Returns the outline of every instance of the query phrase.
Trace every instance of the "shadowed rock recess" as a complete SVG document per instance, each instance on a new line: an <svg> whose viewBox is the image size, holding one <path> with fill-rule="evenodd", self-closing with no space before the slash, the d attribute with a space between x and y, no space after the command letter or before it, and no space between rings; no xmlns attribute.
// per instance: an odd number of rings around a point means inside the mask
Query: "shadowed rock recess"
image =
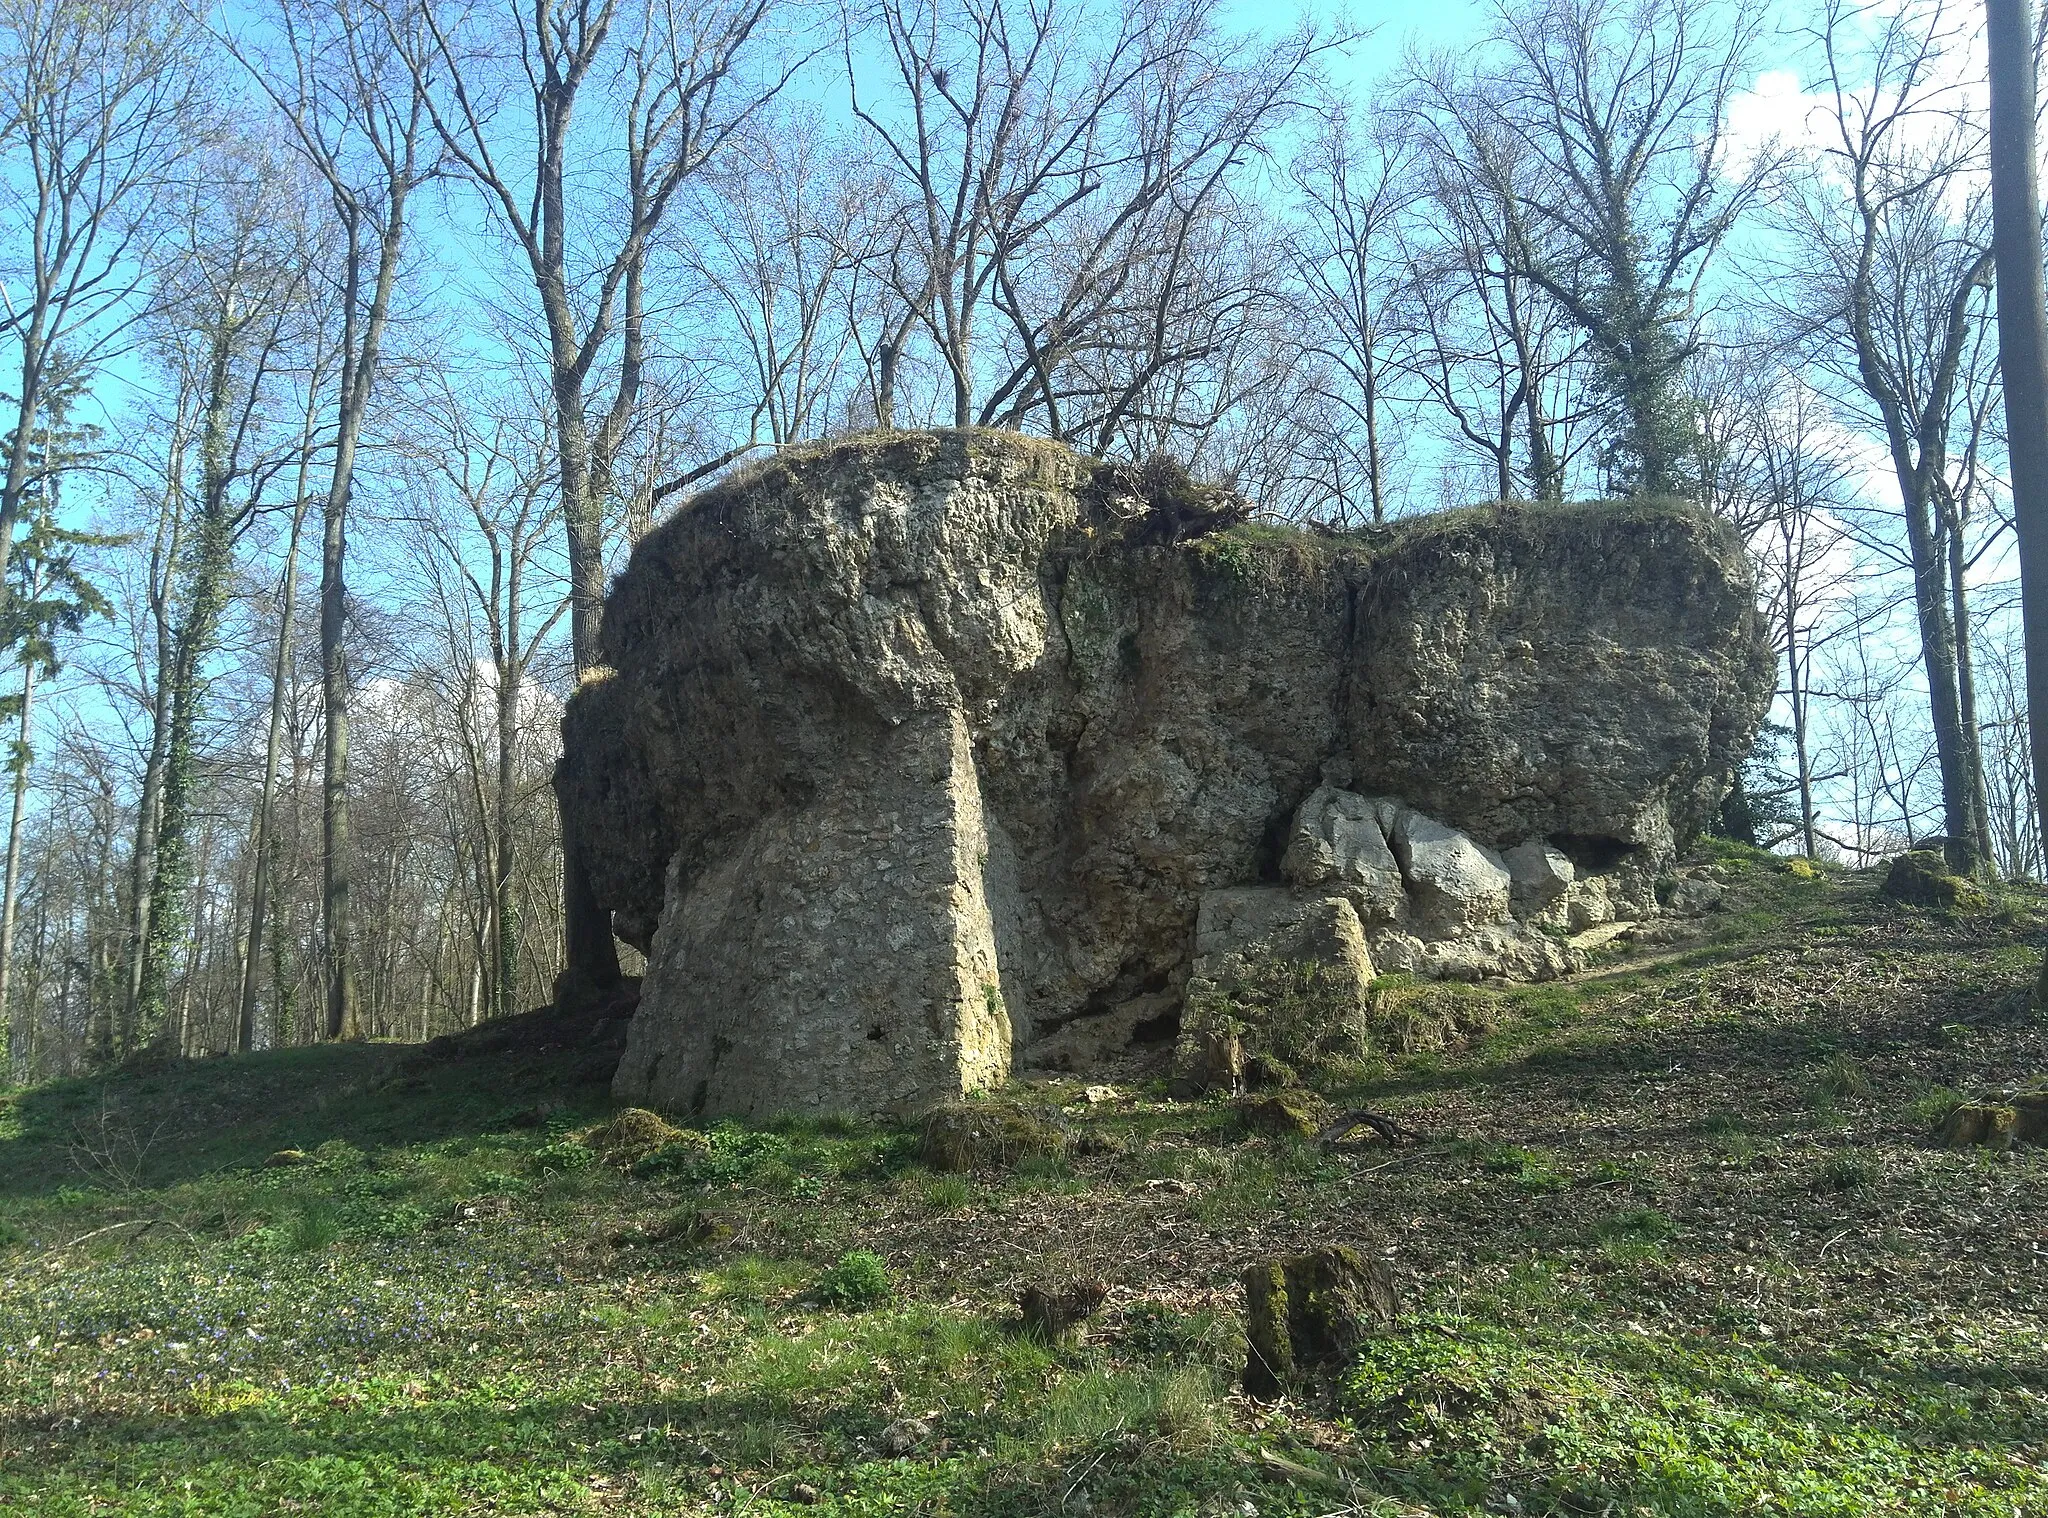
<svg viewBox="0 0 2048 1518"><path fill-rule="evenodd" d="M1656 886L1679 840L1710 816L1768 703L1773 667L1742 550L1728 530L1679 505L1477 508L1344 537L1244 526L1208 532L1203 492L1010 434L873 434L779 457L705 492L640 543L608 599L606 662L569 703L558 790L586 842L597 899L650 962L614 1090L621 1099L691 1117L917 1110L1003 1080L1016 1067L1082 1069L1184 1046L1220 1023L1294 1059L1363 1045L1374 975L1544 978L1575 967L1574 932L1657 912Z"/></svg>

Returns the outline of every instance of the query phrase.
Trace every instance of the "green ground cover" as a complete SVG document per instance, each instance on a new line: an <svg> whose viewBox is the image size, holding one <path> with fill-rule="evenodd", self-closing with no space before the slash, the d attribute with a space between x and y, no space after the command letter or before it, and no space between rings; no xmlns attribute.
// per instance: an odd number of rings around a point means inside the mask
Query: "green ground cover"
<svg viewBox="0 0 2048 1518"><path fill-rule="evenodd" d="M2048 1032L2026 1010L2042 922L2032 897L1954 920L1885 906L1864 875L1801 880L1741 851L1722 852L1733 905L1695 942L1613 960L1571 983L1506 994L1469 1046L1388 1053L1325 1082L1332 1101L1396 1115L1423 1143L1304 1145L1244 1136L1221 1102L1175 1103L1149 1087L1088 1104L1078 1084L1025 1091L1085 1143L995 1174L939 1174L918 1163L913 1133L875 1124L730 1128L611 1164L576 1140L610 1112L602 1054L485 1046L452 1060L393 1045L296 1051L48 1084L0 1098L0 1509L49 1514L1699 1514L2048 1514L2048 1359L2037 1280L2048 1226L2048 1157L1939 1150L1924 1135L1956 1093L2023 1081L2048 1069ZM1395 1265L1408 1309L1334 1385L1270 1406L1240 1396L1237 1274L1252 1258L1330 1241L1358 1244ZM1045 1344L1016 1328L1020 1285L1076 1272L1101 1277L1110 1296L1085 1339Z"/></svg>

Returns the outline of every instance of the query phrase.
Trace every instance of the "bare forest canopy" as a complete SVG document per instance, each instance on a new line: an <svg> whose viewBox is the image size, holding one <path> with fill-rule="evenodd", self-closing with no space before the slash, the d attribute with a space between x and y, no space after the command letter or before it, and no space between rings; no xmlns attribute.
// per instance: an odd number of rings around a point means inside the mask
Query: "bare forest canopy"
<svg viewBox="0 0 2048 1518"><path fill-rule="evenodd" d="M1997 363L1980 10L1933 0L1864 9L1839 0L1494 0L1450 48L1401 47L1399 7L1263 24L1218 0L1042 1L246 0L207 10L147 0L0 0L0 550L13 791L0 930L0 1008L17 1080L152 1051L198 1055L354 1036L423 1039L545 1001L563 964L563 843L549 786L564 698L597 659L607 573L686 494L772 449L861 429L978 426L1042 435L1110 460L1170 456L1278 522L1352 527L1471 501L1684 494L1731 520L1749 543L1779 658L1774 720L1723 820L1763 845L1859 863L1935 832L1989 871L2043 873L2025 729Z"/></svg>

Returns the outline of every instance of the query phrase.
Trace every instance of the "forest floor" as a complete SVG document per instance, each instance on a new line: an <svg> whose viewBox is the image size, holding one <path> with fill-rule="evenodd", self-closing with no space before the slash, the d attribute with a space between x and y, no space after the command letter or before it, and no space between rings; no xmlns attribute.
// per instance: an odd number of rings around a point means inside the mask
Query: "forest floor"
<svg viewBox="0 0 2048 1518"><path fill-rule="evenodd" d="M0 1097L0 1509L49 1514L1536 1514L2048 1514L2048 1351L2040 1280L2048 1241L2048 1151L1945 1151L1926 1136L1954 1096L2048 1073L2048 1029L2027 1012L2048 901L2010 893L1992 910L1951 919L1885 904L1870 873L1799 878L1765 856L1722 849L1732 910L1706 920L1705 937L1500 998L1496 1029L1463 1050L1391 1054L1348 1073L1332 1099L1391 1114L1424 1136L1414 1147L1318 1146L1244 1136L1225 1101L1178 1103L1142 1086L1090 1104L1079 1085L1025 1088L1087 1140L1078 1156L968 1177L925 1169L908 1131L873 1125L720 1127L689 1163L614 1169L574 1139L609 1111L604 1048L354 1046L299 1050L44 1085ZM1269 1405L1240 1394L1239 1272L1254 1258L1337 1241L1386 1257L1403 1285L1405 1312L1332 1385ZM1013 1327L1021 1283L1089 1271L1112 1289L1084 1342L1046 1344Z"/></svg>

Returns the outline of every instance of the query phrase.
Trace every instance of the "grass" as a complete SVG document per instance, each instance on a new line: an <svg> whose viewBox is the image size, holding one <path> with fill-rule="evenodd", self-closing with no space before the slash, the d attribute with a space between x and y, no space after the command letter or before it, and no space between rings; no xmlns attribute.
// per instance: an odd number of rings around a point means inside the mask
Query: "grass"
<svg viewBox="0 0 2048 1518"><path fill-rule="evenodd" d="M1931 1149L1922 1135L1959 1096L2048 1070L2048 1031L2025 1013L2041 903L1949 922L1884 909L1864 875L1792 876L1764 856L1719 850L1732 901L1707 940L1557 984L1507 991L1462 1045L1380 1054L1336 1071L1323 1094L1422 1131L1417 1148L1294 1145L1240 1135L1224 1102L1173 1103L1157 1089L1093 1107L1061 1087L1032 1092L1079 1139L1072 1157L965 1175L918 1164L913 1132L866 1122L713 1127L630 1158L596 1158L580 1136L610 1116L607 1059L505 1047L432 1063L403 1047L338 1047L120 1072L0 1095L0 1509L56 1515L483 1514L1244 1514L1961 1514L2048 1514L2048 1381L2032 1244L2048 1227L2048 1165L2036 1151L1996 1157ZM1393 1262L1404 1311L1333 1385L1267 1408L1242 1399L1238 1275L1251 1259L1337 1240ZM1084 1337L1046 1344L1015 1329L1022 1283L1084 1273L1112 1287ZM883 1431L908 1418L924 1432L896 1453Z"/></svg>

